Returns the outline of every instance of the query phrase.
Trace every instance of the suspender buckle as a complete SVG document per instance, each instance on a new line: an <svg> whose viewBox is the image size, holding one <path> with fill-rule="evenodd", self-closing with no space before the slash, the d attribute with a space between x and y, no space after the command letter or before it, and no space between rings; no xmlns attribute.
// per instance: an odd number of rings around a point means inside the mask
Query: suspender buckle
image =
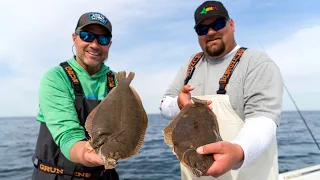
<svg viewBox="0 0 320 180"><path fill-rule="evenodd" d="M226 90L224 89L219 89L217 92L217 94L226 94Z"/></svg>
<svg viewBox="0 0 320 180"><path fill-rule="evenodd" d="M36 156L35 159L33 161L34 167L38 168L39 162L38 158Z"/></svg>

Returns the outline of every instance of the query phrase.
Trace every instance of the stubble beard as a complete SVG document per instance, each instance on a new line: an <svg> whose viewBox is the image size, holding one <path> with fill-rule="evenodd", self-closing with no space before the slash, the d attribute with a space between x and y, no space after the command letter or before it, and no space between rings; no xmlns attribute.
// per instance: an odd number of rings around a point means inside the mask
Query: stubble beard
<svg viewBox="0 0 320 180"><path fill-rule="evenodd" d="M206 51L209 56L214 57L220 56L225 50L225 45L223 41L221 41L221 43L215 46L217 47L213 48L213 45L209 46L206 43Z"/></svg>

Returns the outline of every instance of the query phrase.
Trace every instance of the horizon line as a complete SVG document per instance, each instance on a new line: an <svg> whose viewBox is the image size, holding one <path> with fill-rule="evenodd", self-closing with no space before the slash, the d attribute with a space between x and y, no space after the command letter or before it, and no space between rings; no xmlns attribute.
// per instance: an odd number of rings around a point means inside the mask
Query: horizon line
<svg viewBox="0 0 320 180"><path fill-rule="evenodd" d="M38 116L25 116L21 115L19 116L0 116L0 119L9 118L35 118ZM320 110L300 110L300 112L320 112ZM299 113L298 112L297 110L284 110L280 113L291 112L297 111L295 112ZM147 115L162 115L159 113L147 113Z"/></svg>

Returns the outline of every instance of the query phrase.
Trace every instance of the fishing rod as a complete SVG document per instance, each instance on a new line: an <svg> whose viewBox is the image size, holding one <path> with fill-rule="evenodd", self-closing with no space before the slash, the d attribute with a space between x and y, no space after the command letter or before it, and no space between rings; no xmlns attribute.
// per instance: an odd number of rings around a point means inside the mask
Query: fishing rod
<svg viewBox="0 0 320 180"><path fill-rule="evenodd" d="M314 141L320 151L320 147L315 138L312 132L306 122L306 121L303 116L296 104L288 90L288 89L285 85L284 83L284 86L289 96L297 110L300 116L307 128Z"/></svg>
<svg viewBox="0 0 320 180"><path fill-rule="evenodd" d="M306 121L298 107L290 93L286 85L285 84L284 82L283 84L284 86L286 91L288 94L295 107L304 123L308 130L310 134L314 141L314 142L317 146L320 151L320 147L317 141L308 125ZM264 51L265 51L265 50L261 43L260 44L261 46Z"/></svg>

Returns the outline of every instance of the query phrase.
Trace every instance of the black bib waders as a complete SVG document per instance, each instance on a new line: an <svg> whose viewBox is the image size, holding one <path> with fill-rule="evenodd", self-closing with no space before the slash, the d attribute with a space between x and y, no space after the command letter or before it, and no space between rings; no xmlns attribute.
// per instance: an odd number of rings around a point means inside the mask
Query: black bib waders
<svg viewBox="0 0 320 180"><path fill-rule="evenodd" d="M33 180L118 180L119 178L117 173L115 169L111 169L104 171L104 166L92 167L87 167L80 164L73 163L65 157L62 153L60 149L53 140L52 136L47 127L44 123L41 123L35 153L32 158L35 168L32 177ZM74 90L75 96L75 105L79 120L81 125L84 126L86 119L89 114L100 102L100 100L92 100L86 99L83 95L83 90L81 84L72 68L66 61L60 64L63 68L67 74ZM114 75L111 70L107 75L107 93L115 86L114 79ZM87 139L88 137L87 131L86 135Z"/></svg>

